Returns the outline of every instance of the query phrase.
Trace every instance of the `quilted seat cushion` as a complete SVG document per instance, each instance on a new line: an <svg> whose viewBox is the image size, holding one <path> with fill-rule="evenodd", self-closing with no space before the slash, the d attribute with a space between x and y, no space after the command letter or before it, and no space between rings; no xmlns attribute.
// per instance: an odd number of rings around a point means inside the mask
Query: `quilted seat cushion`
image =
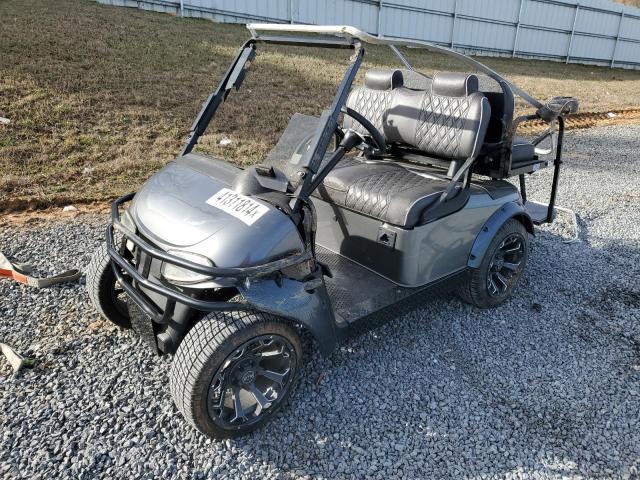
<svg viewBox="0 0 640 480"><path fill-rule="evenodd" d="M476 76L456 73L436 74L428 91L410 89L403 86L403 74L397 70L383 71L375 70L366 73L364 86L353 89L346 102L348 106L365 116L386 138L388 142L412 146L433 157L453 160L464 159L477 155L482 145L490 117L490 108L487 98L478 91L478 80ZM344 159L329 173L314 194L328 202L400 227L411 228L418 224L427 208L436 202L449 185L449 180L421 174L392 161L367 161L360 159ZM365 128L354 120L345 118L345 126L367 135Z"/></svg>
<svg viewBox="0 0 640 480"><path fill-rule="evenodd" d="M349 159L344 165L340 164L329 173L315 195L329 202L400 227L412 227L418 223L425 208L437 200L448 184L447 180L435 178L428 178L395 163L370 162Z"/></svg>

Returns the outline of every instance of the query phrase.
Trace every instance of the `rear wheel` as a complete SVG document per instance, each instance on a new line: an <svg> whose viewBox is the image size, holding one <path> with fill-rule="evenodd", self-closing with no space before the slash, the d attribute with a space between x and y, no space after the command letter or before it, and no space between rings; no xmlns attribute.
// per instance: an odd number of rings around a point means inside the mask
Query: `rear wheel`
<svg viewBox="0 0 640 480"><path fill-rule="evenodd" d="M107 251L106 244L102 244L94 253L86 273L86 286L90 299L94 306L103 317L122 328L131 328L131 323L126 299L126 295L124 291L117 281L111 265L111 261Z"/></svg>
<svg viewBox="0 0 640 480"><path fill-rule="evenodd" d="M212 312L195 324L182 341L174 357L170 375L170 385L173 399L178 409L189 422L206 435L216 438L227 438L243 435L267 423L283 405L293 390L298 372L302 362L302 350L299 336L294 328L277 317L257 312L237 312Z"/></svg>
<svg viewBox="0 0 640 480"><path fill-rule="evenodd" d="M468 278L458 291L460 297L466 302L480 308L491 308L499 305L508 299L517 285L524 271L528 256L528 235L524 226L517 219L510 219L501 227L487 249L479 268L472 270Z"/></svg>

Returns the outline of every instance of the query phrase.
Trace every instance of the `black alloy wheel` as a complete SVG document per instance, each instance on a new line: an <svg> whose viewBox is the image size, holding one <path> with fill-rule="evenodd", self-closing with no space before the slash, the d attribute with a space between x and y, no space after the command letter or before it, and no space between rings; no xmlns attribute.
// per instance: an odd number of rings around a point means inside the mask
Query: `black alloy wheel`
<svg viewBox="0 0 640 480"><path fill-rule="evenodd" d="M514 280L518 278L522 268L525 241L520 233L512 233L502 240L495 252L489 266L487 277L487 289L490 296L497 297L504 295L507 290L512 287Z"/></svg>
<svg viewBox="0 0 640 480"><path fill-rule="evenodd" d="M174 402L186 420L203 433L213 438L228 438L243 435L267 423L284 405L296 386L298 374L302 365L302 345L297 329L285 319L259 311L224 311L209 313L195 323L178 346L170 372L170 386Z"/></svg>
<svg viewBox="0 0 640 480"><path fill-rule="evenodd" d="M498 306L508 300L522 277L526 266L528 255L528 232L524 226L519 220L512 218L505 222L491 241L486 250L479 266L471 270L458 289L458 295L464 301L479 308L490 308Z"/></svg>
<svg viewBox="0 0 640 480"><path fill-rule="evenodd" d="M294 349L290 341L278 335L264 335L252 339L237 348L224 362L212 380L209 389L208 411L212 420L223 428L231 428L238 425L251 425L258 422L262 414L271 408L275 408L285 397L292 380L292 364L295 360Z"/></svg>

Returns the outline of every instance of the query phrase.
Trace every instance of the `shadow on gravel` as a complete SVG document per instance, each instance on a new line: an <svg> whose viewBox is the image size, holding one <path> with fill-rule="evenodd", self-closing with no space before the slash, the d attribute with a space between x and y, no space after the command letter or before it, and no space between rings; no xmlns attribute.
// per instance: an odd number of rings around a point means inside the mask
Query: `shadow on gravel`
<svg viewBox="0 0 640 480"><path fill-rule="evenodd" d="M294 473L332 474L321 466L334 465L338 473L362 475L385 471L410 478L471 475L542 474L546 476L594 476L617 477L637 474L640 456L640 320L639 251L633 246L613 242L594 246L586 242L563 244L559 235L544 230L532 242L529 270L511 302L493 311L481 311L462 304L455 298L443 299L352 342L328 359L314 359L291 406L273 425L237 444L256 460L269 461ZM274 431L287 432L286 447L275 460L269 447ZM326 375L319 385L314 384L321 371Z"/></svg>
<svg viewBox="0 0 640 480"><path fill-rule="evenodd" d="M640 302L640 253L633 241L609 241L590 223L581 233L581 243L563 244L567 227L560 222L539 232L531 244L530 262L524 280L509 303L490 311L475 310L452 297L442 299L352 341L328 358L314 356L304 369L299 388L290 404L268 427L237 441L211 442L187 425L171 403L167 382L169 360L149 355L134 335L105 327L89 304L82 286L61 286L36 292L8 283L0 283L0 317L12 319L0 324L0 335L39 354L40 366L15 380L2 373L0 396L0 473L23 471L54 472L53 465L66 465L68 475L80 478L144 476L144 471L163 477L200 476L254 477L263 475L374 478L437 478L522 475L622 477L636 473L640 457ZM103 235L103 222L76 221L29 232L23 241L4 233L0 243L13 245L12 252L42 252L42 268L51 269L60 264L83 267Z"/></svg>

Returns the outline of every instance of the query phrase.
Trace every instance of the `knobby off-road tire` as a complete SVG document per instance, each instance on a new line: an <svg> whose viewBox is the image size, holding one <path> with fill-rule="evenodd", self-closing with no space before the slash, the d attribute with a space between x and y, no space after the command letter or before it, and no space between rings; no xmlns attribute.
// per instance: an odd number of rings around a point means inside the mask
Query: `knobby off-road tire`
<svg viewBox="0 0 640 480"><path fill-rule="evenodd" d="M86 272L86 287L91 301L98 312L106 319L120 327L125 328L131 328L131 324L126 301L126 296L123 291L116 283L116 278L112 268L110 258L108 254L106 244L103 244L96 249Z"/></svg>
<svg viewBox="0 0 640 480"><path fill-rule="evenodd" d="M173 360L170 373L170 389L175 404L186 420L204 434L214 438L228 438L243 435L266 424L284 404L295 387L298 374L302 364L302 350L300 338L292 326L276 316L259 312L233 311L229 312L213 312L205 316L191 328L179 346ZM259 407L260 401L254 394L262 395L262 401L269 400L265 408ZM273 378L279 378L281 383L273 381L272 387L264 388ZM247 405L247 400L256 402L254 407ZM281 358L273 352L283 351Z"/></svg>
<svg viewBox="0 0 640 480"><path fill-rule="evenodd" d="M525 268L528 256L528 234L522 223L515 219L510 219L500 228L487 249L479 268L471 270L467 280L458 288L458 295L465 302L480 308L490 308L495 307L508 300L521 278Z"/></svg>

